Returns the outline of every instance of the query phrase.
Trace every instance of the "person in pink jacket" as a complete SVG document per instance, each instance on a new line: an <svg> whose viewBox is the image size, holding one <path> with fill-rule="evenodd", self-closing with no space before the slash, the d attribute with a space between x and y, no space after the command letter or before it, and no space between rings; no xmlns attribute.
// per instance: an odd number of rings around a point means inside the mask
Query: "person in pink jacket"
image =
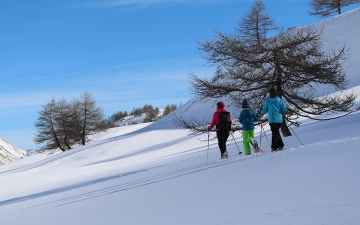
<svg viewBox="0 0 360 225"><path fill-rule="evenodd" d="M226 112L225 105L226 104L222 101L221 101L216 104L216 111L213 115L211 124L207 127L209 132L216 124L216 132L218 141L218 145L221 153L221 158L227 158L228 154L226 150L226 142L229 136L232 122L232 120L230 116L230 113ZM223 112L224 113L228 115L228 124L224 126L221 126L220 121L220 116Z"/></svg>

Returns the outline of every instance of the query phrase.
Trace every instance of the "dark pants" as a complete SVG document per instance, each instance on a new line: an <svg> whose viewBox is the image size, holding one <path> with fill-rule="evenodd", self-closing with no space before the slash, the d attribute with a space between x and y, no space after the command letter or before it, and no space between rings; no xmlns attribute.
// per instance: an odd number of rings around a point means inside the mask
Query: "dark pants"
<svg viewBox="0 0 360 225"><path fill-rule="evenodd" d="M220 151L223 154L226 150L226 142L229 136L230 132L229 130L220 130L215 132L217 133L218 144Z"/></svg>
<svg viewBox="0 0 360 225"><path fill-rule="evenodd" d="M281 125L281 123L269 123L271 129L272 135L272 140L271 147L274 151L275 150L279 148L283 148L284 146L284 144L281 137L279 129L280 129Z"/></svg>

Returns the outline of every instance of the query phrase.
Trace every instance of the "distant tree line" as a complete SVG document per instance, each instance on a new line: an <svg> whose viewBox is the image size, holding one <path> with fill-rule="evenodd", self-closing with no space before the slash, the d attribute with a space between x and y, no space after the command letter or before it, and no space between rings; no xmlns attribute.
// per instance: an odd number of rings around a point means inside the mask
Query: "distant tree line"
<svg viewBox="0 0 360 225"><path fill-rule="evenodd" d="M167 105L165 108L163 112L163 116L165 116L169 114L177 109L177 106L174 104L170 104L172 105Z"/></svg>
<svg viewBox="0 0 360 225"><path fill-rule="evenodd" d="M151 104L146 104L142 107L138 107L136 108L134 107L132 111L129 113L126 111L121 111L114 113L108 118L106 122L108 125L108 127L114 127L118 126L119 122L120 121L124 120L126 117L130 116L139 117L143 116L144 118L144 122L151 122L155 121L160 118L169 114L177 109L177 105L175 104L167 105L162 113L161 113L159 108L157 107L154 108Z"/></svg>
<svg viewBox="0 0 360 225"><path fill-rule="evenodd" d="M37 144L42 144L41 150L50 150L59 148L63 151L69 150L75 145L79 144L84 145L89 141L89 136L104 130L108 127L105 122L102 108L97 106L95 100L89 92L86 92L82 94L80 99L74 99L68 102L67 100L63 98L58 101L54 98L45 105L41 106L44 108L39 113L39 117L35 124L37 132L33 141Z"/></svg>
<svg viewBox="0 0 360 225"><path fill-rule="evenodd" d="M159 117L159 115L160 111L158 107L155 107L155 109L152 105L146 104L141 108L134 108L130 114L130 115L140 117L140 116L144 116L144 122L151 122L155 120L155 119Z"/></svg>

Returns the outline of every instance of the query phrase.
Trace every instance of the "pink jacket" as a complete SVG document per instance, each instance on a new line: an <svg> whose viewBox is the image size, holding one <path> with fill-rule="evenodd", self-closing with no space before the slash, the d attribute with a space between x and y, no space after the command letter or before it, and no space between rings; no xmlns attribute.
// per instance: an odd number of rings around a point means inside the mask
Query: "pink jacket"
<svg viewBox="0 0 360 225"><path fill-rule="evenodd" d="M219 121L219 117L221 112L225 112L227 110L224 108L218 108L216 112L213 115L212 121L208 129L211 130ZM230 122L232 125L232 120L230 116ZM215 129L218 130L220 129Z"/></svg>

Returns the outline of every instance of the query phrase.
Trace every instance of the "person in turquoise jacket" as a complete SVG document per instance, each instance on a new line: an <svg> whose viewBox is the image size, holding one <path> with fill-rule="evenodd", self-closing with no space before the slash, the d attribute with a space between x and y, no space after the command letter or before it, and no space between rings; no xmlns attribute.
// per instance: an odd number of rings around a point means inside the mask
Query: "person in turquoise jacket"
<svg viewBox="0 0 360 225"><path fill-rule="evenodd" d="M239 117L239 121L242 125L243 135L243 143L245 155L247 155L251 154L250 145L249 143L254 139L254 129L255 127L254 122L260 120L260 118L256 116L256 115L252 109L251 110L247 100L245 98L242 103L242 107L243 109L240 114Z"/></svg>
<svg viewBox="0 0 360 225"><path fill-rule="evenodd" d="M282 114L286 112L286 107L282 99L278 97L277 96L276 90L274 87L270 88L269 93L270 97L266 99L262 109L260 112L262 114L268 113L268 121L271 129L272 135L271 150L274 151L283 150L284 144L281 137L280 132L279 130L283 121L283 116Z"/></svg>

